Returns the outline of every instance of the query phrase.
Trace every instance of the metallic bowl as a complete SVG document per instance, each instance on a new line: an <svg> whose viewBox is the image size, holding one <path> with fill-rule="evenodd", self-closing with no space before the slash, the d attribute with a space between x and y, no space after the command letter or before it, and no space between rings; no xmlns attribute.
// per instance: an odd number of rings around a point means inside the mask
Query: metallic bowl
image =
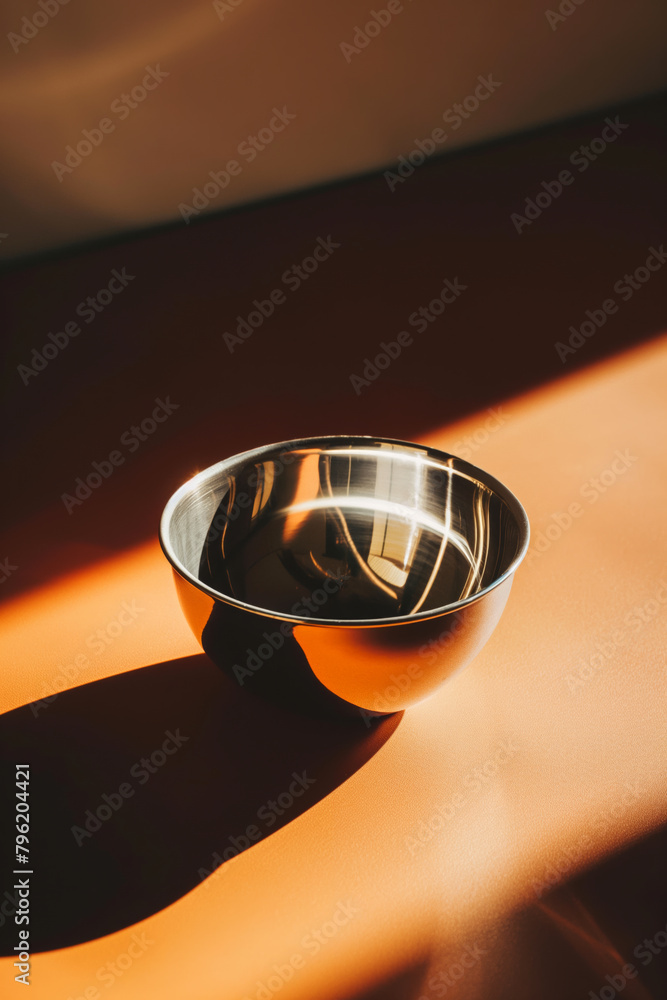
<svg viewBox="0 0 667 1000"><path fill-rule="evenodd" d="M262 696L307 711L371 717L404 709L426 698L456 671L470 662L488 640L506 604L514 573L529 547L529 525L525 511L514 495L495 478L457 457L415 444L372 437L330 436L273 444L226 459L196 475L176 491L165 507L160 526L160 544L173 569L180 603L193 633L212 660L240 684Z"/></svg>

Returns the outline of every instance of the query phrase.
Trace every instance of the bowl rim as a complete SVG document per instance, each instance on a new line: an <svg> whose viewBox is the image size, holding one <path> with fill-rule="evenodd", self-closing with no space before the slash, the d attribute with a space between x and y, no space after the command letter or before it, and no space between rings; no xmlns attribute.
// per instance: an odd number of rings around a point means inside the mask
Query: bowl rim
<svg viewBox="0 0 667 1000"><path fill-rule="evenodd" d="M161 515L159 527L159 540L163 553L175 572L198 590L215 600L273 620L329 627L361 628L389 626L430 619L452 613L477 602L512 577L527 553L530 540L530 525L525 509L512 491L492 475L456 455L420 443L369 435L318 435L264 445L228 457L198 472L179 487L168 500ZM455 471L465 474L496 494L505 502L514 517L522 540L516 555L505 571L480 591L463 600L412 614L383 618L361 619L326 619L274 611L251 604L215 590L190 573L177 557L170 542L169 531L174 512L183 499L200 485L243 460L249 461L273 451L288 452L304 446L318 446L351 443L396 444L409 450L418 450L438 462L454 459L457 464Z"/></svg>

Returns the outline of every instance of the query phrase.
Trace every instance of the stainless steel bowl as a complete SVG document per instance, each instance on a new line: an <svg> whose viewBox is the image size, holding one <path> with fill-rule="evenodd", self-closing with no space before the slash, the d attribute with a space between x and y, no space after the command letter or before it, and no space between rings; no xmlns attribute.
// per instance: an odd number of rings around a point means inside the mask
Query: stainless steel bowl
<svg viewBox="0 0 667 1000"><path fill-rule="evenodd" d="M508 597L513 576L529 545L529 524L524 510L514 495L495 478L457 457L416 444L371 437L330 436L272 444L227 459L199 473L176 491L165 507L160 526L160 544L173 569L180 602L191 629L207 654L239 684L261 695L304 710L354 714L390 713L421 701L478 653L497 624Z"/></svg>

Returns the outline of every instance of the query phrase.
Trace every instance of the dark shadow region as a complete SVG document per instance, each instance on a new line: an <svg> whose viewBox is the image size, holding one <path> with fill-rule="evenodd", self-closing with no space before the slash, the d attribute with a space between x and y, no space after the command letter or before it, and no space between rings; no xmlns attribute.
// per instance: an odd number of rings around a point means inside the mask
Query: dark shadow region
<svg viewBox="0 0 667 1000"><path fill-rule="evenodd" d="M13 797L14 764L19 761L30 763L31 951L36 952L69 946L116 931L155 913L187 893L219 865L260 842L313 806L360 768L387 740L400 722L400 713L369 726L359 717L344 721L311 718L253 697L201 655L146 667L63 692L51 702L21 707L0 718L1 769L7 786L3 803ZM13 917L17 900L10 880L1 904L2 954L11 954L17 938ZM10 827L2 843L13 844L15 832Z"/></svg>

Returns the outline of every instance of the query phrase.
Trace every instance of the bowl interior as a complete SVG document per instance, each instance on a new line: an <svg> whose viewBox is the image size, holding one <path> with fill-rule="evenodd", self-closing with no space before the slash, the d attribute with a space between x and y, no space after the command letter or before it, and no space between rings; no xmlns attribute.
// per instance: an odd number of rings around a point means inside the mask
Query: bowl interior
<svg viewBox="0 0 667 1000"><path fill-rule="evenodd" d="M280 445L235 457L197 476L177 494L163 529L179 569L218 593L251 606L276 613L341 621L400 618L438 609L471 598L505 575L526 545L527 529L521 506L501 484L461 460L414 445L363 438L350 438Z"/></svg>

